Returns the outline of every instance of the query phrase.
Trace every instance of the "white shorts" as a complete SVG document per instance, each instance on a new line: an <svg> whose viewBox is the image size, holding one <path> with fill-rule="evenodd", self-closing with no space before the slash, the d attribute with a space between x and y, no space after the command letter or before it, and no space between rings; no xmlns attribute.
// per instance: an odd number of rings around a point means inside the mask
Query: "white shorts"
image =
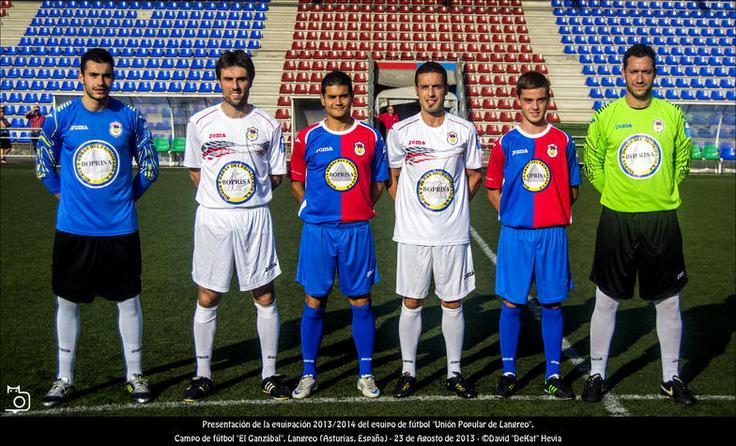
<svg viewBox="0 0 736 446"><path fill-rule="evenodd" d="M449 302L462 299L475 289L475 275L470 244L434 246L427 246L398 243L397 256L397 278L396 293L401 296L416 299L424 299L428 293L430 282L434 275L435 293L441 300Z"/></svg>
<svg viewBox="0 0 736 446"><path fill-rule="evenodd" d="M271 217L268 206L238 209L215 209L198 206L194 227L194 244L192 278L197 285L222 294L228 291L235 265L241 291L249 291L269 283L281 273L279 262L276 253Z"/></svg>

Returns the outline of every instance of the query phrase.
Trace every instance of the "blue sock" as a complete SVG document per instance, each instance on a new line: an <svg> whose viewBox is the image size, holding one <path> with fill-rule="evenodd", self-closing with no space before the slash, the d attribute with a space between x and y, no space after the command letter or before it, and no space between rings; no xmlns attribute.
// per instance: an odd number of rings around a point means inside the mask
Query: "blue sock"
<svg viewBox="0 0 736 446"><path fill-rule="evenodd" d="M554 374L560 375L560 369L561 347L563 331L563 317L561 308L554 309L542 307L542 332L546 361L546 372L545 376L547 379Z"/></svg>
<svg viewBox="0 0 736 446"><path fill-rule="evenodd" d="M351 305L352 315L352 334L358 355L359 375L361 376L373 374L372 369L372 358L374 349L375 327L375 320L370 302L366 305L362 306L357 306Z"/></svg>
<svg viewBox="0 0 736 446"><path fill-rule="evenodd" d="M499 325L501 350L503 369L503 373L509 373L516 374L515 361L521 322L521 307L511 308L502 303L501 313Z"/></svg>
<svg viewBox="0 0 736 446"><path fill-rule="evenodd" d="M315 309L310 307L304 303L301 325L301 334L303 365L303 375L313 375L316 379L316 361L323 333L324 325L324 308Z"/></svg>

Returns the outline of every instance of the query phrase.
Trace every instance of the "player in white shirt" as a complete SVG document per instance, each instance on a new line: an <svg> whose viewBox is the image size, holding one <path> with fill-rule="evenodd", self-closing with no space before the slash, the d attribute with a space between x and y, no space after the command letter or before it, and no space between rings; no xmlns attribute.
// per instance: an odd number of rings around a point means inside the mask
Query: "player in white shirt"
<svg viewBox="0 0 736 446"><path fill-rule="evenodd" d="M481 185L481 151L476 130L471 123L444 111L444 100L448 89L446 69L436 62L427 62L416 70L415 84L421 110L419 114L396 123L388 133L387 144L391 176L388 192L395 201L396 219L393 239L398 243L397 276L397 293L403 297L399 328L403 364L402 373L393 394L399 398L409 396L416 388L416 352L422 327L421 311L433 274L436 294L440 299L442 311L442 328L447 354L447 388L463 398L474 398L478 392L462 377L460 364L464 335L462 299L476 288L470 242L469 202Z"/></svg>
<svg viewBox="0 0 736 446"><path fill-rule="evenodd" d="M247 102L255 73L252 58L242 50L224 51L216 65L216 76L222 88L224 101L197 113L190 118L187 129L187 140L184 163L197 190L196 199L198 205L195 222L192 278L199 287L193 327L197 367L196 375L184 392L184 401L194 401L209 395L213 390L211 363L219 299L229 288L234 265L241 291L250 291L257 311L257 324L262 356L262 390L276 399L288 399L291 393L282 376L276 374L276 357L278 349L279 323L273 281L281 272L277 256L269 206L273 189L279 185L286 170L284 147L280 125L273 117Z"/></svg>

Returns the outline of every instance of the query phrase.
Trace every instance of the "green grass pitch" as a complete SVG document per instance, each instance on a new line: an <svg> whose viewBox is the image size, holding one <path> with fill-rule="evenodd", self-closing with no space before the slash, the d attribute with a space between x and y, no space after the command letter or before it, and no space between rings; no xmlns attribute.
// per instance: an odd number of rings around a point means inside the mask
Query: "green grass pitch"
<svg viewBox="0 0 736 446"><path fill-rule="evenodd" d="M181 393L194 371L191 324L196 292L190 274L195 192L184 169L166 169L138 205L143 251L144 363L157 398L149 407L133 407L125 393L115 305L102 299L82 308L82 327L76 367L77 397L53 414L167 416L379 415L610 416L604 404L553 401L542 397L544 362L540 325L530 310L524 312L518 364L521 382L520 398L502 402L488 397L500 374L498 320L500 303L494 295L494 266L475 240L472 244L478 289L465 300L466 331L463 370L474 382L483 397L472 402L450 398L443 386L446 367L438 301L432 295L423 313L423 333L418 352L418 379L420 387L416 398L400 401L382 397L377 401L361 401L355 386L357 368L346 298L335 291L330 299L318 366L321 388L312 402L273 403L260 390L260 356L255 324L255 310L248 296L238 292L235 282L220 304L213 367L218 392L204 404L181 404ZM682 297L684 328L681 371L693 391L704 398L695 406L687 408L656 397L661 376L654 309L637 298L620 306L608 374L621 405L633 416L736 416L736 372L736 200L734 176L692 176L681 187L684 203L679 212L690 281ZM50 287L50 268L56 200L34 179L33 170L27 166L4 166L0 172L0 385L20 386L32 396L32 413L44 414L41 399L56 373L55 302ZM566 341L583 361L577 366L568 358L563 361L562 370L579 395L587 365L589 321L593 305L594 288L588 278L599 211L598 195L587 182L574 209L574 223L570 230L571 267L576 285L564 307ZM279 369L295 385L301 371L299 327L304 292L294 280L301 226L287 180L276 192L271 206L283 274L275 280L281 321ZM401 369L397 327L401 300L394 294L396 245L392 240L394 206L387 195L377 205L378 216L373 220L381 280L373 291L377 333L374 363L377 380L384 393L389 394ZM492 250L496 249L500 224L481 190L472 204L472 225ZM3 394L3 408L10 407L10 396Z"/></svg>

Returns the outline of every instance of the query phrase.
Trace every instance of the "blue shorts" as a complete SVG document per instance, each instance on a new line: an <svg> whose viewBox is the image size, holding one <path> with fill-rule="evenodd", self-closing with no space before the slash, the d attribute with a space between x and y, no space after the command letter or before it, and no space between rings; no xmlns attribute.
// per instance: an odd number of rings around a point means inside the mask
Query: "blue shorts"
<svg viewBox="0 0 736 446"><path fill-rule="evenodd" d="M523 305L527 303L529 292L533 281L536 281L537 299L541 304L552 304L564 301L574 286L569 269L567 236L565 227L559 227L532 229L522 229L502 226L498 248L496 275L496 294L514 304Z"/></svg>
<svg viewBox="0 0 736 446"><path fill-rule="evenodd" d="M301 238L296 280L304 286L305 293L316 298L326 297L332 289L336 270L339 278L339 286L342 293L349 297L356 297L368 294L373 284L380 280L376 263L374 243L371 227L368 222L357 222L355 223L326 223L316 224L304 223Z"/></svg>

